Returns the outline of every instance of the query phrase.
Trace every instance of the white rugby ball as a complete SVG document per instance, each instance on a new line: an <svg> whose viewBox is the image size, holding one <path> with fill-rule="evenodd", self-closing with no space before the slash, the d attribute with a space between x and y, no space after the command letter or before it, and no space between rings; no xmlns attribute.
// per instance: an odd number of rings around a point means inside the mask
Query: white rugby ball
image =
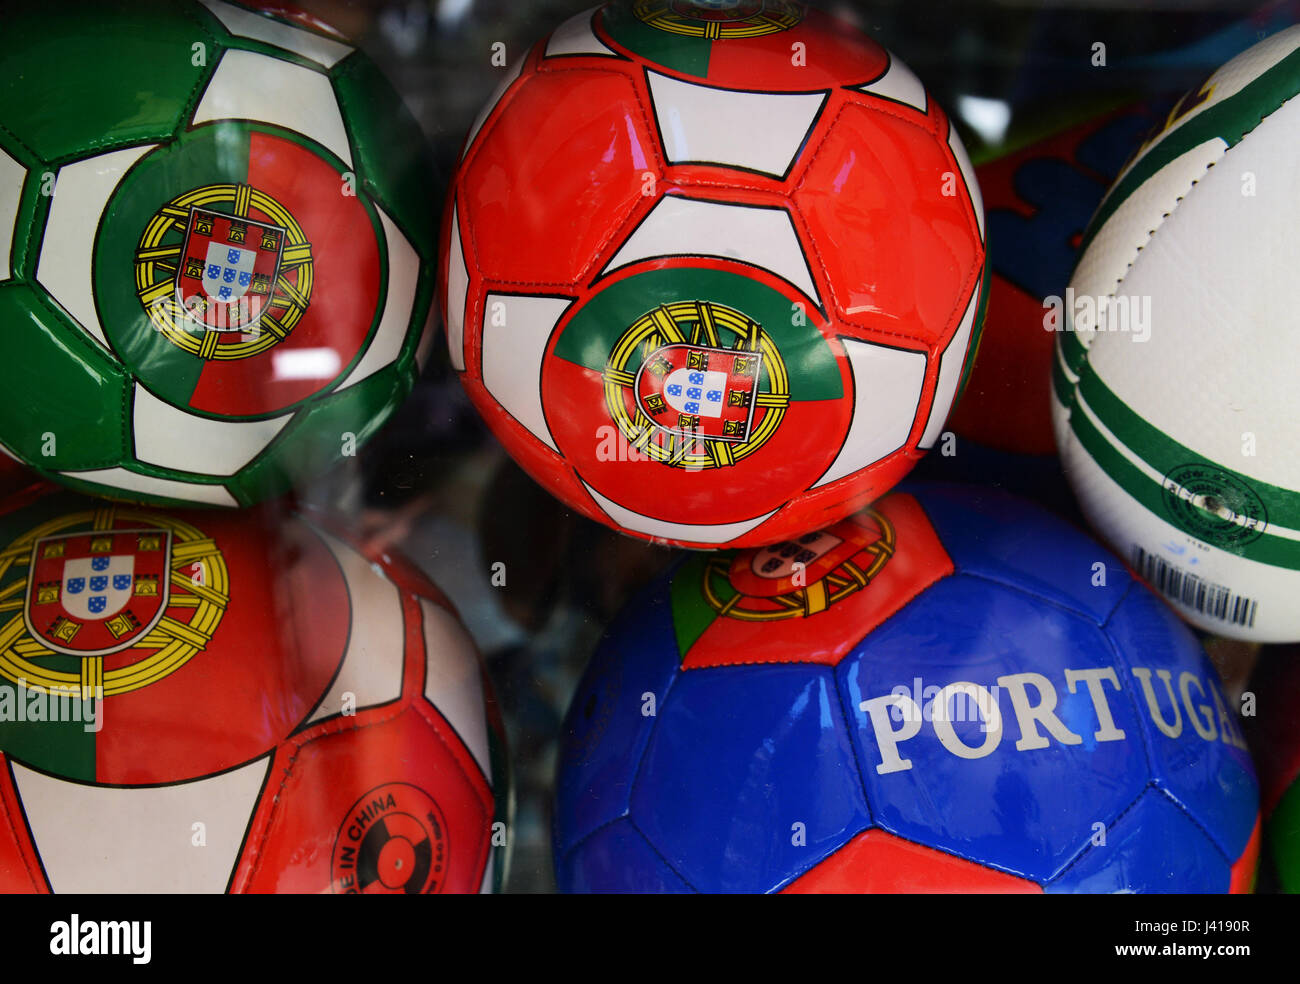
<svg viewBox="0 0 1300 984"><path fill-rule="evenodd" d="M1300 641L1300 231L1300 61L1300 26L1263 40L1226 64L1176 106L1162 132L1148 141L1118 177L1088 228L1066 302L1053 365L1053 420L1063 465L1088 520L1190 623L1217 635L1267 642Z"/></svg>

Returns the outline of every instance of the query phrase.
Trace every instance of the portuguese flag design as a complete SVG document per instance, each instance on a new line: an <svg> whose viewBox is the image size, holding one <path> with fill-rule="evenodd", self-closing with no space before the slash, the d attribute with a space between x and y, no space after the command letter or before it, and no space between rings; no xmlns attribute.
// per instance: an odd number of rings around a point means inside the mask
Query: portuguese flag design
<svg viewBox="0 0 1300 984"><path fill-rule="evenodd" d="M859 78L865 82L882 75L888 65L888 56L877 46L864 47L830 17L793 0L620 0L602 7L595 17L596 28L609 43L671 74L699 79L725 88L754 89L754 79L762 77L764 91L807 91L823 86L829 87Z"/></svg>
<svg viewBox="0 0 1300 984"><path fill-rule="evenodd" d="M563 325L541 378L546 420L559 448L585 481L618 504L648 516L689 513L690 522L705 524L735 520L737 498L749 504L744 514L756 516L783 505L782 490L810 487L829 466L848 427L851 410L850 389L829 343L814 322L816 314L793 318L792 299L758 279L761 273L743 277L700 258L690 263L632 274L603 284Z"/></svg>
<svg viewBox="0 0 1300 984"><path fill-rule="evenodd" d="M19 505L0 519L0 752L33 768L76 781L128 785L176 782L216 773L264 755L305 720L341 663L348 634L350 604L345 583L327 547L306 525L290 520L263 536L248 534L263 521L210 514L172 513L61 494L20 501Z"/></svg>
<svg viewBox="0 0 1300 984"><path fill-rule="evenodd" d="M109 341L123 362L150 391L178 407L223 418L281 413L333 384L359 356L380 316L385 261L382 229L364 195L350 194L342 164L331 164L330 152L286 131L226 121L199 127L145 156L124 178L105 212L96 241L94 286Z"/></svg>
<svg viewBox="0 0 1300 984"><path fill-rule="evenodd" d="M765 548L692 555L672 579L670 591L676 640L684 669L763 663L808 662L834 666L876 628L933 583L953 573L953 564L919 503L910 495L897 493L827 529Z"/></svg>

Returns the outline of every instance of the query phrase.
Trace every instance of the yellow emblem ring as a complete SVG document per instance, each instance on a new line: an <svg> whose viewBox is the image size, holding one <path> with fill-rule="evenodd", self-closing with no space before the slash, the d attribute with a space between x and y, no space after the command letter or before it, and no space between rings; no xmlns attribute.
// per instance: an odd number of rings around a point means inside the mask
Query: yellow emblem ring
<svg viewBox="0 0 1300 984"><path fill-rule="evenodd" d="M771 621L802 617L824 610L867 586L887 564L895 549L895 528L885 517L874 509L867 509L867 513L880 529L880 537L861 551L870 554L870 562L863 567L849 559L818 581L790 592L765 599L779 605L779 609L747 608L742 605L746 595L733 592L729 598L724 598L714 582L731 586L729 573L735 553L709 556L703 573L702 592L707 604L719 615L744 621Z"/></svg>
<svg viewBox="0 0 1300 984"><path fill-rule="evenodd" d="M311 246L302 228L287 209L266 193L244 184L215 184L194 189L175 198L157 212L146 225L137 248L135 260L135 289L152 323L161 334L178 347L204 359L235 360L257 355L282 341L300 321L310 301L314 279ZM280 271L267 309L255 323L242 330L249 338L237 343L218 345L219 332L197 326L173 294L179 250L163 243L167 233L185 230L191 207L210 207L218 205L230 206L233 215L246 216L253 206L285 230L285 242ZM297 272L294 281L289 276L290 272Z"/></svg>
<svg viewBox="0 0 1300 984"><path fill-rule="evenodd" d="M736 19L730 21L716 18L694 18L674 10L669 0L636 0L632 8L634 16L651 27L680 36L717 40L765 36L793 28L802 21L803 13L797 5L786 0L763 0L758 11L737 11Z"/></svg>
<svg viewBox="0 0 1300 984"><path fill-rule="evenodd" d="M606 408L633 449L667 465L695 470L731 465L756 451L777 431L790 403L790 382L788 372L772 339L758 324L737 310L715 302L691 300L663 305L639 317L617 341L603 375ZM624 395L634 387L636 367L659 347L674 344L697 344L723 348L723 331L734 337L733 351L761 353L763 374L768 383L768 391L755 394L755 406L766 411L745 441L733 442L675 435L663 431L632 401L635 409L629 409Z"/></svg>
<svg viewBox="0 0 1300 984"><path fill-rule="evenodd" d="M0 676L17 685L81 689L83 697L93 695L100 686L104 697L140 689L174 672L206 647L222 618L229 599L229 571L215 541L194 526L162 513L108 503L98 509L63 515L35 527L0 551L0 581L14 569L29 566L35 541L89 524L93 530L111 530L116 520L136 521L171 531L173 543L169 574L172 591L168 606L192 609L188 622L164 616L159 623L124 652L144 650L153 652L130 665L105 672L102 657L83 656L79 673L44 667L38 660L59 655L36 640L27 629L20 609L24 602L28 576L19 577L0 590Z"/></svg>

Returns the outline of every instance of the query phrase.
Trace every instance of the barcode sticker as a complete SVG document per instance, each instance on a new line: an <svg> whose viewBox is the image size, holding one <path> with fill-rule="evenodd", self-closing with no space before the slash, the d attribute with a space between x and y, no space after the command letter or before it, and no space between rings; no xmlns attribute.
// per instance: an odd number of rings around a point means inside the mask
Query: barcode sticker
<svg viewBox="0 0 1300 984"><path fill-rule="evenodd" d="M1257 612L1257 601L1234 592L1228 587L1211 582L1169 563L1162 558L1148 553L1140 545L1133 546L1133 564L1138 573L1159 591L1168 597L1192 608L1201 613L1231 624L1247 627L1253 627Z"/></svg>

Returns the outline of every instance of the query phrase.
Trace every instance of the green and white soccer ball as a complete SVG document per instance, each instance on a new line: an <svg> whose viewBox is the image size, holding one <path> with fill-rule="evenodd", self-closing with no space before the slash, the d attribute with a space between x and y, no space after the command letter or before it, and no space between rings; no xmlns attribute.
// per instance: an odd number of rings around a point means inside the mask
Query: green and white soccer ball
<svg viewBox="0 0 1300 984"><path fill-rule="evenodd" d="M372 61L328 28L304 16L266 13L222 0L29 3L5 6L0 50L0 449L46 475L83 491L167 504L246 505L280 492L355 451L409 393L425 347L433 285L438 191L421 130Z"/></svg>
<svg viewBox="0 0 1300 984"><path fill-rule="evenodd" d="M1300 99L1300 26L1274 35L1230 61L1178 104L1164 130L1144 146L1117 179L1088 228L1066 308L1073 322L1058 338L1053 383L1054 425L1063 463L1088 519L1193 624L1212 633L1263 642L1300 641L1300 391L1296 375L1300 321L1291 291L1300 272Z"/></svg>

